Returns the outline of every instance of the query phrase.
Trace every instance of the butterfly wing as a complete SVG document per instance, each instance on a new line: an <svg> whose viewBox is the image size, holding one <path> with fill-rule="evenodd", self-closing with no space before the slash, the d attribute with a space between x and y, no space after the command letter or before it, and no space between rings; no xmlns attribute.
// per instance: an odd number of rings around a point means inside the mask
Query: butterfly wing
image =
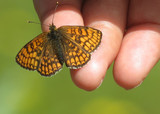
<svg viewBox="0 0 160 114"><path fill-rule="evenodd" d="M68 67L72 69L76 69L81 67L87 63L90 59L90 54L84 50L78 45L69 40L70 39L63 38L63 42L62 42L64 46L64 57L67 68Z"/></svg>
<svg viewBox="0 0 160 114"><path fill-rule="evenodd" d="M73 68L77 68L81 67L87 63L90 59L90 53L92 52L99 46L101 39L102 34L101 31L98 30L93 28L81 26L63 26L58 29L58 30L63 36L64 37L62 43L64 44L64 48L65 62L67 67Z"/></svg>
<svg viewBox="0 0 160 114"><path fill-rule="evenodd" d="M23 67L30 70L36 70L38 68L39 64L39 63L41 56L44 46L44 45L46 41L45 36L48 33L43 33L39 35L32 40L23 47L19 52L16 57L16 62Z"/></svg>
<svg viewBox="0 0 160 114"><path fill-rule="evenodd" d="M94 51L99 45L101 41L102 36L102 32L101 31L90 27L80 26L63 26L58 29L58 30L64 34L65 36L65 37L69 38L73 41L75 42L80 46L86 51L90 53Z"/></svg>
<svg viewBox="0 0 160 114"><path fill-rule="evenodd" d="M54 47L52 41L48 41L46 44L45 48L42 54L41 59L39 66L38 71L41 75L48 76L52 75L54 74L62 68L63 64L64 63L61 63L58 59L57 54L56 56L55 49L52 47Z"/></svg>
<svg viewBox="0 0 160 114"><path fill-rule="evenodd" d="M17 55L16 58L16 62L23 67L30 70L37 70L40 74L45 76L49 76L56 73L58 71L62 68L62 65L60 64L50 41L48 41L47 34L49 33L43 33L39 35L24 46Z"/></svg>

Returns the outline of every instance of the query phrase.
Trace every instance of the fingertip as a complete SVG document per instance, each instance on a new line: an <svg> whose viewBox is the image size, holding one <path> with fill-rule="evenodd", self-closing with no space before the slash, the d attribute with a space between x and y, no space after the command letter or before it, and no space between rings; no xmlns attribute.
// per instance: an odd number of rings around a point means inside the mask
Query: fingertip
<svg viewBox="0 0 160 114"><path fill-rule="evenodd" d="M117 70L121 68L116 68L115 70L114 68L114 79L118 85L126 89L127 90L138 87L140 85L141 85L146 76L144 76L140 75L137 71L137 74L130 72L131 73L126 72L128 73L123 73L127 71L126 70L124 71L121 69L121 71L119 71Z"/></svg>
<svg viewBox="0 0 160 114"><path fill-rule="evenodd" d="M81 9L82 1L68 0L60 2L57 8L55 10L56 5L56 1L52 0L47 0L49 1L44 0L40 1L36 0L34 0L34 5L37 13L42 24L42 29L43 31L47 31L49 30L48 26L43 26L46 25L51 25L53 23L57 28L61 26L68 25L83 25L83 19L81 13Z"/></svg>
<svg viewBox="0 0 160 114"><path fill-rule="evenodd" d="M160 36L159 33L154 29L159 27L152 24L145 24L147 25L143 25L132 28L126 35L124 38L121 48L117 57L115 61L113 73L114 73L114 78L117 83L118 84L122 87L126 89L129 89L134 88L140 85L147 76L151 70L154 66L159 60L160 47L159 42L160 41L159 36Z"/></svg>
<svg viewBox="0 0 160 114"><path fill-rule="evenodd" d="M134 88L141 84L145 78L147 74L147 72L142 71L143 69L143 61L140 62L139 60L138 63L136 58L135 60L135 57L129 55L131 54L126 55L124 54L128 52L124 52L123 54L121 53L117 58L115 61L113 71L114 79L118 85L126 89L127 90Z"/></svg>
<svg viewBox="0 0 160 114"><path fill-rule="evenodd" d="M86 65L82 68L75 70L71 70L71 75L72 79L75 84L76 85L80 88L86 90L86 91L90 91L94 90L100 86L103 81L103 80L105 76L105 71L100 70L96 63L91 63L90 61L90 63Z"/></svg>

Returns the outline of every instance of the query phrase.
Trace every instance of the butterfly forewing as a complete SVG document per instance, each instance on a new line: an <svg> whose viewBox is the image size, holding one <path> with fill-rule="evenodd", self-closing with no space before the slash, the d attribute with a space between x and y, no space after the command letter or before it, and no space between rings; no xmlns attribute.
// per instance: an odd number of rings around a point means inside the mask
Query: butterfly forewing
<svg viewBox="0 0 160 114"><path fill-rule="evenodd" d="M91 53L92 52L98 47L101 41L102 36L102 32L101 31L90 27L80 26L63 26L58 29L64 36L65 34L65 37L69 38L74 41L83 49L87 52Z"/></svg>
<svg viewBox="0 0 160 114"><path fill-rule="evenodd" d="M40 61L42 52L44 48L44 46L46 42L46 41L45 37L47 33L43 33L39 35L24 46L19 52L16 57L16 59L17 63L21 65L23 67L30 70L36 70L38 68L39 62Z"/></svg>

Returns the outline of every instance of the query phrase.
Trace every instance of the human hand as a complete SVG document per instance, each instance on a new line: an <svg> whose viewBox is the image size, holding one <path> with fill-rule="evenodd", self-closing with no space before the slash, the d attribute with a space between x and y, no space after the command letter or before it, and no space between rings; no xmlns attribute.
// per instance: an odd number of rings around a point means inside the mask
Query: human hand
<svg viewBox="0 0 160 114"><path fill-rule="evenodd" d="M115 81L122 87L128 89L134 88L141 83L148 74L155 64L159 61L160 57L160 17L159 13L160 9L160 4L159 0L153 0L155 1L147 0L143 1L135 0L127 1L129 0L61 0L56 12L54 16L54 21L53 21L57 28L64 25L77 25L88 26L93 27L102 31L103 35L102 41L98 49L94 53L93 51L91 59L84 67L75 70L71 70L71 75L74 82L78 87L89 91L97 88L102 82L105 76L107 70L114 60L115 60L113 72ZM39 17L42 24L42 30L47 32L49 27L43 26L43 24L48 24L48 25L52 23L52 18L55 8L56 4L56 0L34 0L34 5Z"/></svg>

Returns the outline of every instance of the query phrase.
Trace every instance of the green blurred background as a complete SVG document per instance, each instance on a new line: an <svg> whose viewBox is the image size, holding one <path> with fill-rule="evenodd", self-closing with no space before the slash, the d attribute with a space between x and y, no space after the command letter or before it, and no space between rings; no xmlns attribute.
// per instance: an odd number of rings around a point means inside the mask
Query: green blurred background
<svg viewBox="0 0 160 114"><path fill-rule="evenodd" d="M57 75L50 78L46 78L41 76L36 72L30 72L20 67L15 61L15 57L19 50L29 41L35 36L41 33L40 25L32 24L28 24L26 20L31 20L37 22L39 22L38 18L33 6L32 0L0 0L0 114L65 114L116 114L114 113L123 114L156 114L160 113L160 82L160 62L156 65L145 80L142 85L134 89L127 91L117 85L114 81L112 74L112 66L108 71L104 80L103 84L96 90L91 92L87 92L76 87L71 80L69 71L66 67L60 72Z"/></svg>

